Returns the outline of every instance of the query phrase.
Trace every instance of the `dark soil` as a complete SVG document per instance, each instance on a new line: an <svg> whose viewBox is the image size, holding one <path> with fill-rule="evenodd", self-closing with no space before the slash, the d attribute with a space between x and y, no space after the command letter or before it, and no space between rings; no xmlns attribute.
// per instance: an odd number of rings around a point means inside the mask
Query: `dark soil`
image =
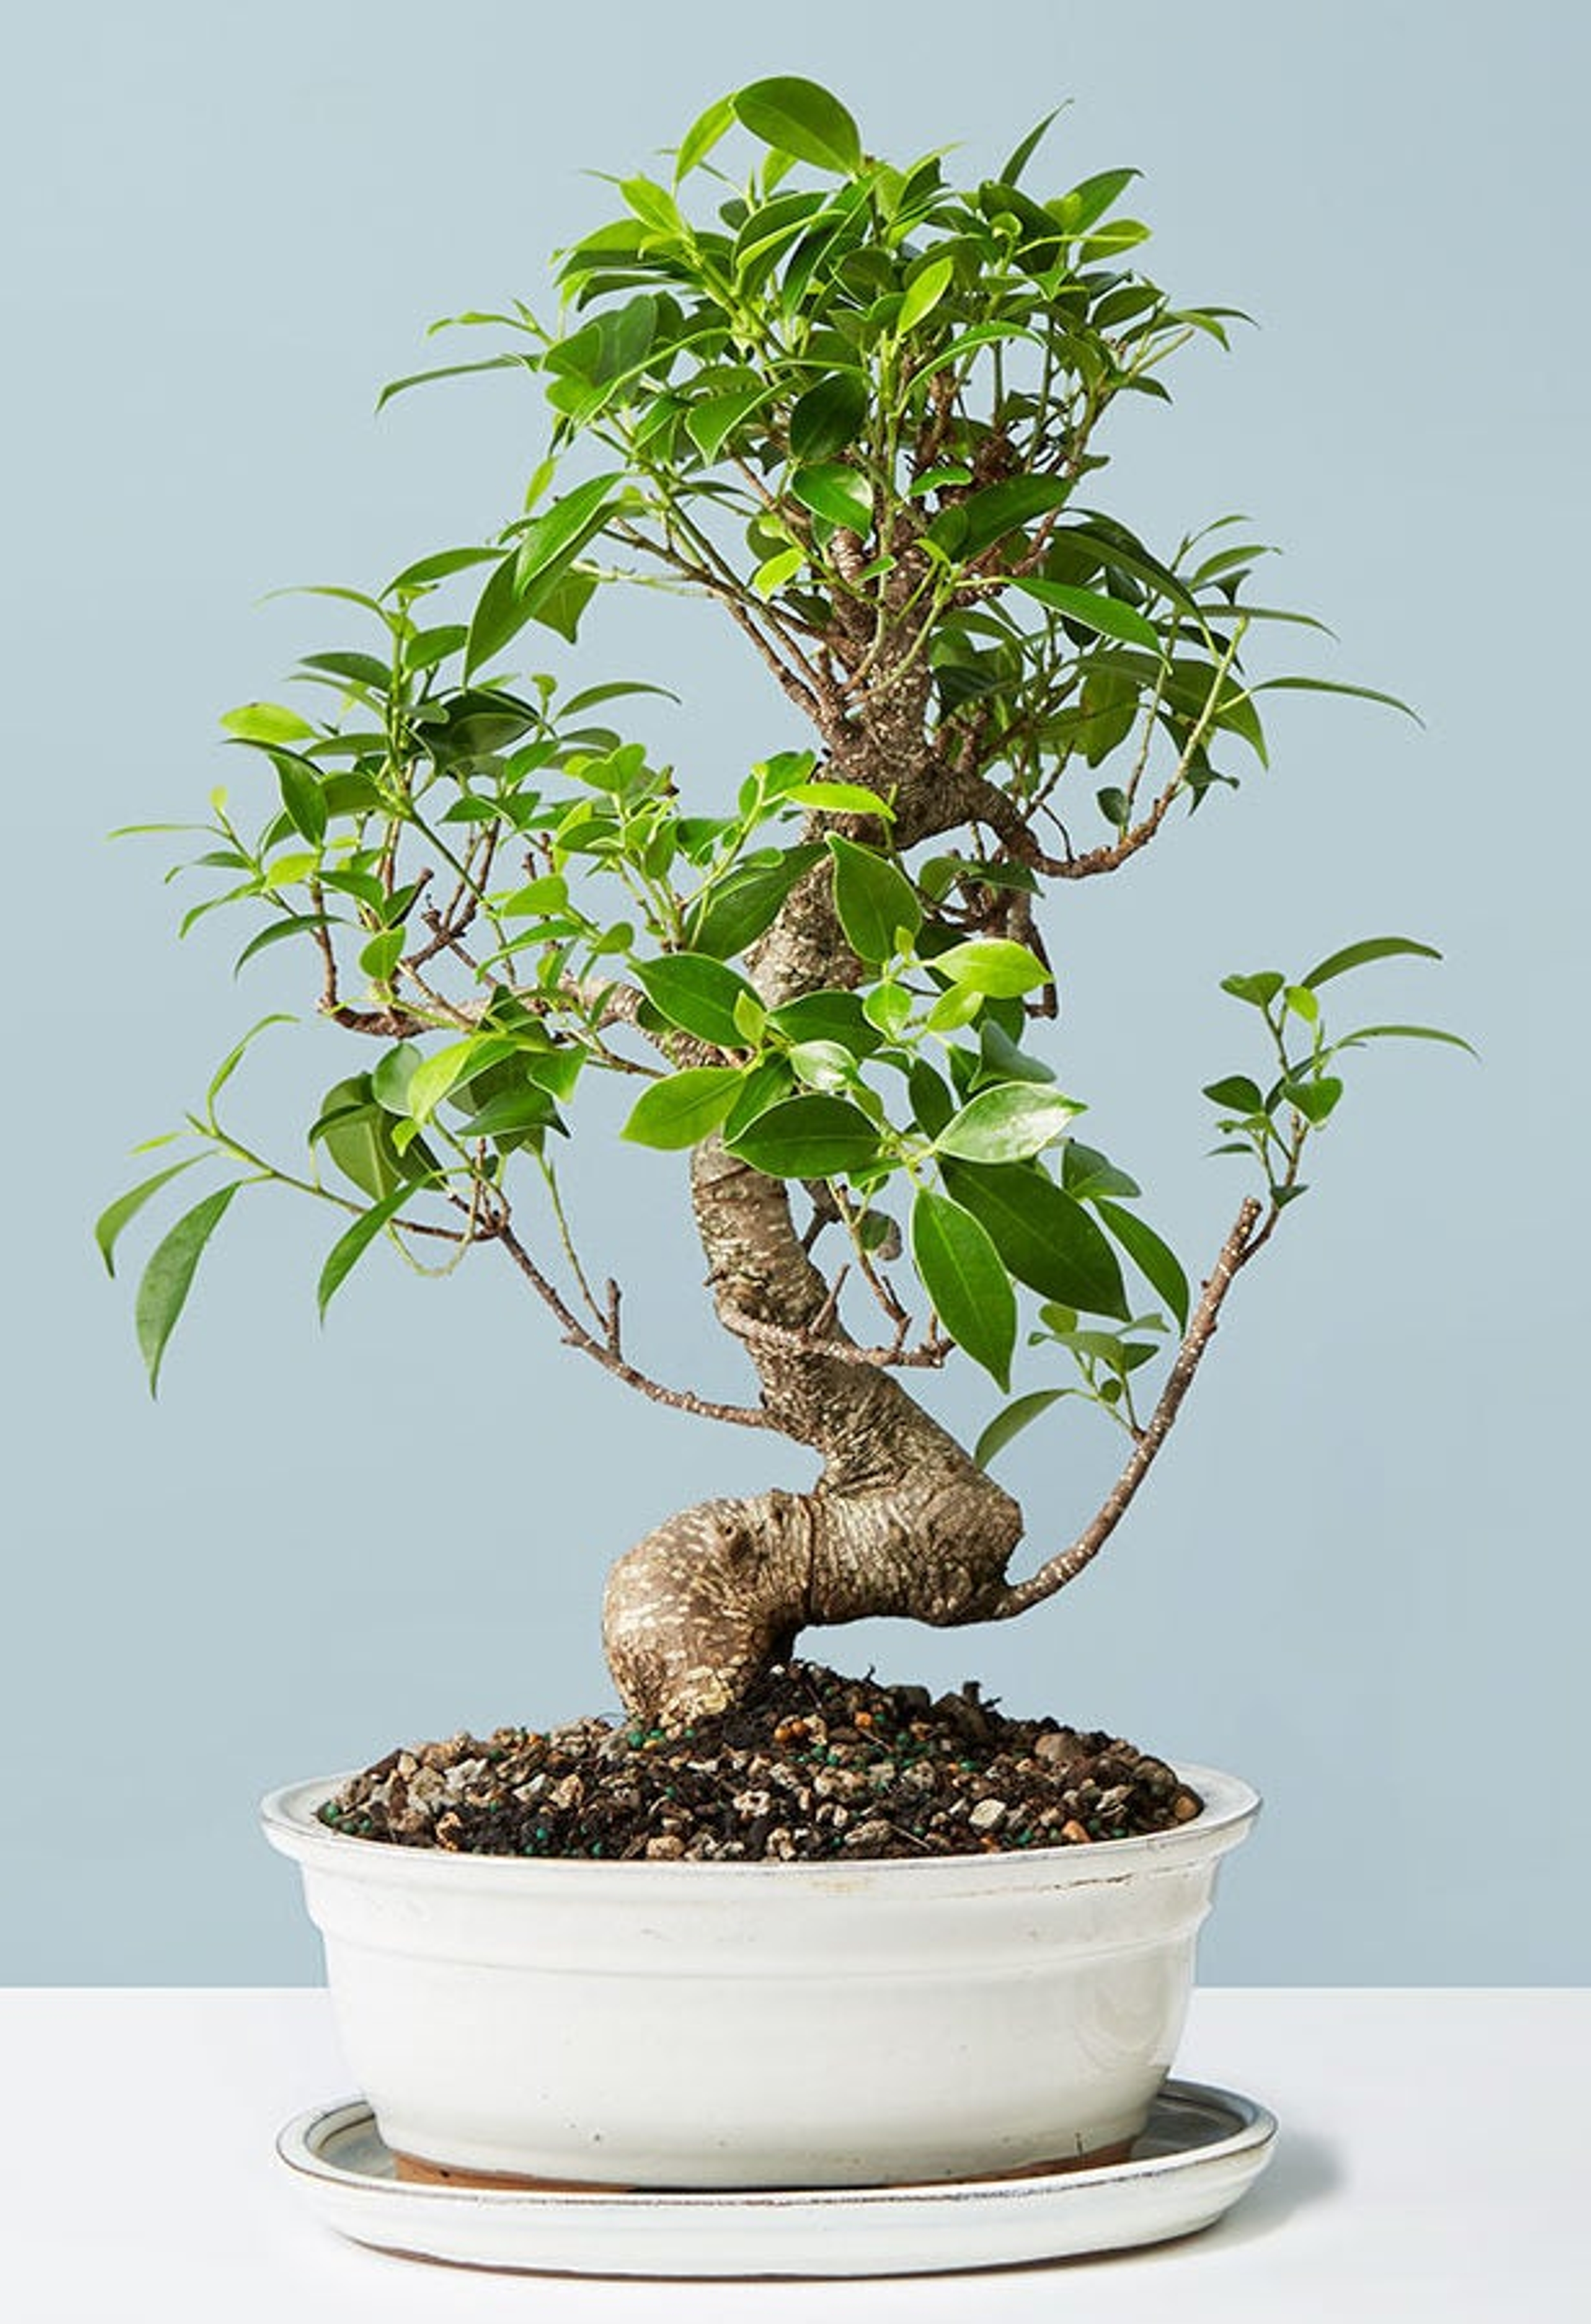
<svg viewBox="0 0 1591 2324"><path fill-rule="evenodd" d="M1191 1819L1203 1804L1168 1766L1118 1738L1003 1715L972 1683L933 1702L926 1689L842 1677L817 1665L794 1663L772 1670L750 1702L735 1711L672 1733L587 1719L541 1733L511 1728L395 1751L349 1783L319 1812L324 1824L355 1837L458 1852L532 1857L716 1860L824 1860L968 1854L1095 1842L1165 1830Z"/></svg>

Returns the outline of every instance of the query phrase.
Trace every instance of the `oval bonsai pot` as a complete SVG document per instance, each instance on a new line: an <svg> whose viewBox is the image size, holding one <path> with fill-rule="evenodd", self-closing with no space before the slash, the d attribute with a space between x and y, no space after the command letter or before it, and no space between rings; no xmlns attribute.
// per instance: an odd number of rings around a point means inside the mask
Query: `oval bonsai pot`
<svg viewBox="0 0 1591 2324"><path fill-rule="evenodd" d="M567 2182L666 2188L802 2187L936 2181L1078 2163L1124 2146L1137 2135L1173 2056L1191 1988L1195 1948L1221 1857L1244 1836L1260 1806L1249 1785L1216 1771L1179 1768L1206 1807L1185 1826L1140 1838L982 1856L794 1864L525 1859L405 1848L334 1833L315 1817L341 1778L304 1782L271 1794L261 1810L268 1840L300 1864L346 2052L389 2147L420 2167Z"/></svg>

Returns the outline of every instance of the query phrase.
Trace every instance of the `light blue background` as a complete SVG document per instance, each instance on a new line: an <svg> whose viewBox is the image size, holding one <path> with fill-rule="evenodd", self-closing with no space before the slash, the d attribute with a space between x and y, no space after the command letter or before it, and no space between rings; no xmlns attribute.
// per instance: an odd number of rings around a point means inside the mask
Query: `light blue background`
<svg viewBox="0 0 1591 2324"><path fill-rule="evenodd" d="M1289 554L1276 587L1335 622L1321 668L1413 697L1425 731L1355 706L1284 706L1274 766L1053 922L1069 1012L1061 1056L1104 1142L1131 1160L1196 1255L1222 1232L1236 1184L1205 1160L1198 1084L1244 1061L1226 970L1299 967L1338 941L1405 928L1441 944L1448 965L1387 972L1364 997L1464 1028L1484 1067L1443 1051L1366 1054L1315 1171L1318 1189L1244 1284L1189 1414L1129 1524L1093 1574L1026 1622L978 1636L899 1628L814 1643L858 1667L951 1682L1238 1769L1266 1792L1270 1812L1228 1876L1205 1972L1216 1980L1575 1981L1586 1973L1585 91L1591 58L1578 7L807 4L790 24L683 0L669 9L174 1L34 11L11 37L5 152L6 1175L4 1977L21 1981L294 1981L318 1964L288 1872L253 1824L270 1783L365 1760L400 1738L505 1720L547 1722L606 1700L596 1637L608 1556L689 1499L807 1466L771 1442L677 1418L559 1350L545 1320L486 1259L442 1286L369 1264L321 1334L319 1218L272 1197L240 1203L208 1260L157 1410L132 1346L130 1285L107 1286L87 1237L125 1160L200 1091L234 1032L272 1006L302 1004L281 953L228 983L227 936L171 943L162 843L104 844L117 823L192 812L225 770L213 722L302 650L345 637L308 601L259 599L299 580L368 582L510 514L536 453L535 396L492 379L403 401L376 422L380 381L422 361L432 316L544 288L543 257L603 209L581 171L631 169L724 88L772 69L834 81L878 151L963 140L972 167L992 166L1038 115L1070 95L1043 166L1059 184L1124 160L1146 171L1158 277L1188 296L1247 307L1263 327L1185 364L1172 413L1144 410L1122 432L1117 502L1162 539L1228 508ZM698 1291L677 1175L595 1142L578 1191L598 1263L625 1281L639 1346L668 1375L736 1394ZM628 604L591 623L592 668L672 679L688 697L660 733L707 779L723 779L790 734L786 713L708 615ZM1078 1425L1026 1439L1010 1473L1038 1553L1092 1508L1115 1452ZM273 1035L245 1115L267 1124L339 1071L327 1028ZM966 1380L944 1408L975 1427L988 1406Z"/></svg>

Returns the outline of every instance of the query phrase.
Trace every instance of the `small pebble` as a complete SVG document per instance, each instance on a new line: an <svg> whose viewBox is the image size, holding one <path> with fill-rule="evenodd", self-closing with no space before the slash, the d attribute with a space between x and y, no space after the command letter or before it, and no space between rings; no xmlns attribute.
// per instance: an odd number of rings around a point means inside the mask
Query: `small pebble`
<svg viewBox="0 0 1591 2324"><path fill-rule="evenodd" d="M393 1752L349 1783L320 1812L324 1823L352 1837L451 1852L671 1862L802 1861L951 1855L1089 1843L1170 1829L1199 1813L1201 1803L1167 1764L1115 1738L1004 1715L974 1683L932 1701L926 1689L842 1676L814 1664L794 1663L771 1670L746 1705L676 1732L587 1718L549 1731L502 1727L485 1743L465 1733Z"/></svg>

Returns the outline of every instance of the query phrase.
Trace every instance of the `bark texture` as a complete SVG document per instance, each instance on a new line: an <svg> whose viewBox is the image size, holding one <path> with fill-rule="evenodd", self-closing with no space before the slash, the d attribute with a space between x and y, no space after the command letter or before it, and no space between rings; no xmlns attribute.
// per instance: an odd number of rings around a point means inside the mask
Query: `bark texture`
<svg viewBox="0 0 1591 2324"><path fill-rule="evenodd" d="M800 1628L898 1615L941 1627L979 1619L996 1607L1023 1523L1017 1505L889 1373L874 1364L795 1345L806 1334L830 1351L852 1344L833 1310L832 1291L795 1231L789 1186L734 1158L714 1137L695 1150L691 1169L692 1210L719 1319L748 1345L772 1426L823 1454L824 1470L813 1489L706 1502L664 1522L618 1563L610 1579L605 1605L604 1640L614 1679L630 1711L651 1721L683 1720L725 1709L745 1694L767 1663L785 1656ZM926 735L929 673L912 661L915 635L905 626L874 659L859 709L835 715L824 734L834 768L894 798L899 843L907 846L963 819L958 789ZM823 862L800 883L748 966L758 992L772 1006L821 987L851 986L860 973L834 911L829 865ZM861 636L835 641L842 663L868 650Z"/></svg>

